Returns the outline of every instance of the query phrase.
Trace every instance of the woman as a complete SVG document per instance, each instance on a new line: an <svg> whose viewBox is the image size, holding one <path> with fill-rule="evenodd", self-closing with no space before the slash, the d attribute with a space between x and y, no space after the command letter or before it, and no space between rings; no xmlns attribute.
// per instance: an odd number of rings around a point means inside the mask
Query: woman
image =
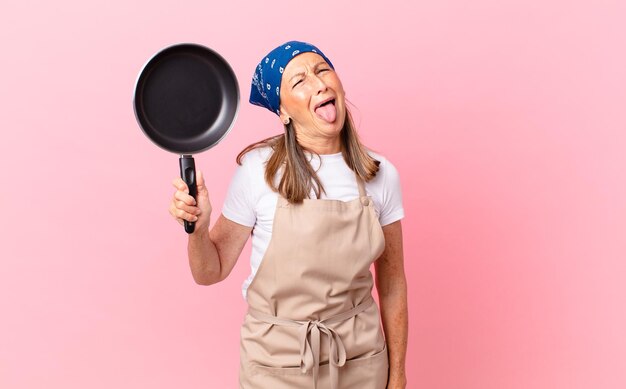
<svg viewBox="0 0 626 389"><path fill-rule="evenodd" d="M198 172L197 203L189 194L185 184L179 177L173 182L176 189L169 211L182 224L184 220L197 222L195 232L189 236L188 253L192 274L197 284L208 285L224 280L233 268L248 238L252 236L251 274L243 286L243 295L250 306L241 330L240 386L247 389L318 388L406 388L405 361L407 334L406 282L403 267L401 219L404 215L397 171L385 158L364 148L359 141L346 105L344 90L331 62L319 49L309 43L290 41L272 50L257 66L252 83L250 102L266 108L280 117L285 133L248 146L237 158L238 168L229 188L222 213L209 232L212 208L202 174ZM375 263L380 312L371 295L373 280L369 267Z"/></svg>

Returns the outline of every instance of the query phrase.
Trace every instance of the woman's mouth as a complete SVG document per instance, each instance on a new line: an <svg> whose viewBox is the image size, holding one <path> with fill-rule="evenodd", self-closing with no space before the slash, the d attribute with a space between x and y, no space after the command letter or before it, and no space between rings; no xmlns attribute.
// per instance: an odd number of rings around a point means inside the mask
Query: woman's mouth
<svg viewBox="0 0 626 389"><path fill-rule="evenodd" d="M316 115L323 120L329 123L333 123L336 119L337 114L336 109L335 103L335 99L329 99L316 107L315 110Z"/></svg>

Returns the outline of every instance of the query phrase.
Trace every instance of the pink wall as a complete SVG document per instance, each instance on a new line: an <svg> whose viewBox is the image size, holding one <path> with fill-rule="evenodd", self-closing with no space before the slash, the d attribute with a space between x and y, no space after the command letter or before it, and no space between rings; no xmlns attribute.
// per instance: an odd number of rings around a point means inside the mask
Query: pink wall
<svg viewBox="0 0 626 389"><path fill-rule="evenodd" d="M167 213L178 158L153 146L136 126L131 104L134 81L145 60L165 45L186 41L202 43L219 51L234 65L244 99L235 129L218 147L196 157L196 162L210 179L212 202L219 211L238 151L247 144L281 130L278 120L267 112L247 104L249 82L255 63L267 50L288 39L308 40L320 46L338 68L367 144L391 158L401 172L407 216L403 222L410 298L409 388L569 388L626 388L626 171L626 55L625 2L617 1L453 1L416 2L389 0L373 4L360 1L271 2L73 1L39 2L7 0L1 7L0 115L2 122L1 163L0 388L234 388L237 381L239 328L245 308L238 289L248 270L248 247L230 278L214 287L195 286L186 264L186 235Z"/></svg>

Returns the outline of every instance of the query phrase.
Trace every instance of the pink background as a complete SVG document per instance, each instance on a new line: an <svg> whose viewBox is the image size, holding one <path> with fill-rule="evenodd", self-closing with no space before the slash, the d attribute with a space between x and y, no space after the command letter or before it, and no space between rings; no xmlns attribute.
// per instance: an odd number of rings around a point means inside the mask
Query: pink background
<svg viewBox="0 0 626 389"><path fill-rule="evenodd" d="M161 47L180 42L198 42L216 49L230 61L239 79L243 100L236 126L219 146L196 157L195 161L209 178L212 201L218 215L238 151L251 142L282 130L276 117L246 102L254 64L272 47L289 39L309 40L322 48L338 68L366 144L389 157L401 173L406 213L404 225L406 266L410 297L410 338L407 364L409 388L626 388L626 114L626 7L624 1L380 1L250 2L228 1L3 1L0 11L2 58L0 62L1 163L0 380L1 388L233 388L237 386L239 328L245 308L239 288L249 269L247 247L231 277L217 286L204 287L194 284L186 260L186 235L166 212L178 170L177 156L158 149L138 130L131 104L135 79L144 62Z"/></svg>

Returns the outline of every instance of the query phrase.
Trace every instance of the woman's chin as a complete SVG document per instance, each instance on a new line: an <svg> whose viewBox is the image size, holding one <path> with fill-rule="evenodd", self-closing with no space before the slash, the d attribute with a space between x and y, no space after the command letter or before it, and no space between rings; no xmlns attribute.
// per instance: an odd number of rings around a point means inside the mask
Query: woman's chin
<svg viewBox="0 0 626 389"><path fill-rule="evenodd" d="M323 121L318 122L318 128L324 133L328 135L339 135L343 127L343 125L339 120L335 120L335 121L331 123Z"/></svg>

